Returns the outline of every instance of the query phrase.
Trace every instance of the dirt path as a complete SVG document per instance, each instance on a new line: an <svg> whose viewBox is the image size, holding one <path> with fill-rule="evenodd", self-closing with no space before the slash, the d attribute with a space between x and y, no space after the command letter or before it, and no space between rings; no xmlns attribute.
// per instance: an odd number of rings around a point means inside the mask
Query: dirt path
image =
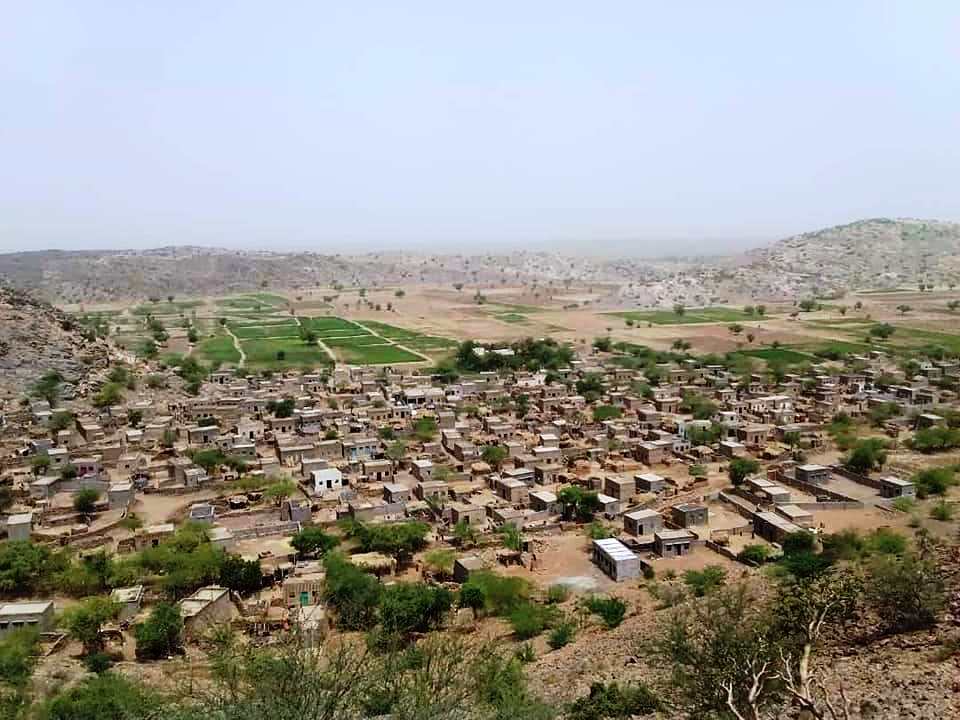
<svg viewBox="0 0 960 720"><path fill-rule="evenodd" d="M316 342L318 346L328 355L335 365L338 361L336 357L330 348L325 344L318 337ZM295 315L294 319L298 327L302 328L303 326L299 317Z"/></svg>
<svg viewBox="0 0 960 720"><path fill-rule="evenodd" d="M432 364L433 360L427 356L420 352L405 346L394 340L383 336L363 324L363 322L358 320L350 320L352 322L368 332L372 335L381 339L388 343L417 356Z"/></svg>
<svg viewBox="0 0 960 720"><path fill-rule="evenodd" d="M232 338L234 346L240 356L238 367L244 367L246 360L246 355L237 336L233 333L227 325L222 326L227 334Z"/></svg>

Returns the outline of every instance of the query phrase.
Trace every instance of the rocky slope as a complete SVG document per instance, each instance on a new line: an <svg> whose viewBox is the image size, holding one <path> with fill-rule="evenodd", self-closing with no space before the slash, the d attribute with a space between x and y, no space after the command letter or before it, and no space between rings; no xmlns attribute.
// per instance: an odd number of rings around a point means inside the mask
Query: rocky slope
<svg viewBox="0 0 960 720"><path fill-rule="evenodd" d="M32 290L57 303L85 303L167 296L223 295L266 287L287 290L334 285L365 286L424 283L446 285L462 282L469 287L527 284L614 283L620 286L620 300L629 305L668 306L678 302L691 305L786 299L857 289L914 286L921 281L943 286L960 279L960 224L912 219L869 219L790 237L739 256L647 259L602 259L557 253L517 251L510 253L473 255L404 253L339 254L260 252L188 247L135 251L40 251L0 255L0 276L11 285Z"/></svg>
<svg viewBox="0 0 960 720"><path fill-rule="evenodd" d="M79 396L86 394L91 374L106 368L109 363L111 347L107 341L86 337L67 314L25 292L0 285L0 401L13 403L27 392L31 384L48 371L55 370L64 377L64 395L75 394Z"/></svg>

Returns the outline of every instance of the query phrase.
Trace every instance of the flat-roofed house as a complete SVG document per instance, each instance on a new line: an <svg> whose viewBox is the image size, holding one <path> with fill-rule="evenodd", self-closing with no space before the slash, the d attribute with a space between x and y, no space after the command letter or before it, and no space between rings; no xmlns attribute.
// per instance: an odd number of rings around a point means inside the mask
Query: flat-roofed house
<svg viewBox="0 0 960 720"><path fill-rule="evenodd" d="M618 540L614 538L606 538L592 541L593 561L599 567L612 579L616 582L638 577L641 571L640 558Z"/></svg>
<svg viewBox="0 0 960 720"><path fill-rule="evenodd" d="M15 630L28 627L34 628L39 632L49 632L54 626L54 605L52 601L30 601L23 602L0 603L0 637Z"/></svg>
<svg viewBox="0 0 960 720"><path fill-rule="evenodd" d="M315 470L311 472L311 477L314 490L314 494L321 495L325 493L342 489L346 484L342 472L336 468L324 468L326 469Z"/></svg>
<svg viewBox="0 0 960 720"><path fill-rule="evenodd" d="M672 529L663 529L654 533L654 550L656 554L662 557L677 557L689 554L691 550L695 537L691 531L684 529L670 530Z"/></svg>
<svg viewBox="0 0 960 720"><path fill-rule="evenodd" d="M891 476L880 479L880 495L885 498L912 497L916 497L916 490L915 486L912 482Z"/></svg>
<svg viewBox="0 0 960 720"><path fill-rule="evenodd" d="M707 506L699 503L694 503L683 503L676 505L671 508L671 518L673 522L683 528L707 524L709 513Z"/></svg>
<svg viewBox="0 0 960 720"><path fill-rule="evenodd" d="M658 511L650 509L641 509L625 513L623 516L624 524L624 530L629 534L635 536L647 536L652 535L663 528L663 518Z"/></svg>
<svg viewBox="0 0 960 720"><path fill-rule="evenodd" d="M795 471L796 479L807 483L821 485L826 484L830 479L832 474L830 468L819 464L805 464L796 466Z"/></svg>
<svg viewBox="0 0 960 720"><path fill-rule="evenodd" d="M194 637L200 634L213 625L229 622L237 612L230 598L228 589L220 586L208 586L199 589L189 597L181 600L179 604L184 623L184 630L187 635Z"/></svg>

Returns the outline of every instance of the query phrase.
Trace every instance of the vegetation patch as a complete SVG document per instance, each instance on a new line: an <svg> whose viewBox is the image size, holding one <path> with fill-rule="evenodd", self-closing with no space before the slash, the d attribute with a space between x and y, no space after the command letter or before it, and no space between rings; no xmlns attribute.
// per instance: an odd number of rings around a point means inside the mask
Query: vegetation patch
<svg viewBox="0 0 960 720"><path fill-rule="evenodd" d="M376 345L337 347L335 351L338 357L347 363L356 364L391 364L413 362L423 362L422 358L412 353L390 344Z"/></svg>
<svg viewBox="0 0 960 720"><path fill-rule="evenodd" d="M273 339L264 339L244 340L241 344L247 358L247 365L268 369L284 369L294 367L308 367L330 364L330 358L319 346L306 344L298 338L277 338Z"/></svg>
<svg viewBox="0 0 960 720"><path fill-rule="evenodd" d="M237 364L240 360L240 355L233 343L233 339L228 335L224 333L220 333L199 342L194 352L210 363L231 364Z"/></svg>

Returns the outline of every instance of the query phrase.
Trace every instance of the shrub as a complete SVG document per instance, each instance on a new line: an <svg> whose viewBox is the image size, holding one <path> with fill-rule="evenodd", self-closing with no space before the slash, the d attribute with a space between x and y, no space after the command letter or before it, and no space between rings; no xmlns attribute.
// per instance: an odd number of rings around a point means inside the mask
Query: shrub
<svg viewBox="0 0 960 720"><path fill-rule="evenodd" d="M591 612L601 617L606 627L610 629L617 627L621 624L625 616L627 607L625 602L619 598L611 597L601 597L595 596L587 599L585 603L586 608Z"/></svg>
<svg viewBox="0 0 960 720"><path fill-rule="evenodd" d="M916 507L916 500L911 497L898 497L893 501L892 506L896 511L907 513L911 512Z"/></svg>
<svg viewBox="0 0 960 720"><path fill-rule="evenodd" d="M154 607L149 616L145 621L134 626L134 634L136 641L136 655L139 660L154 660L164 658L175 654L181 651L182 647L183 622L179 607L171 604L161 603Z"/></svg>
<svg viewBox="0 0 960 720"><path fill-rule="evenodd" d="M563 584L554 584L549 587L547 593L547 602L551 604L557 604L565 602L569 598L570 590L568 586Z"/></svg>
<svg viewBox="0 0 960 720"><path fill-rule="evenodd" d="M326 576L324 586L324 599L337 614L337 626L349 630L369 630L376 624L376 615L383 587L376 578L368 574L338 554L329 554L325 561Z"/></svg>
<svg viewBox="0 0 960 720"><path fill-rule="evenodd" d="M918 558L914 553L907 553L900 557L888 555L874 558L869 567L866 597L888 632L903 632L931 626L936 620L937 615L944 603L943 582L933 564Z"/></svg>
<svg viewBox="0 0 960 720"><path fill-rule="evenodd" d="M885 528L877 528L864 538L864 552L868 554L897 555L902 555L906 552L907 546L907 538L900 534L892 530Z"/></svg>
<svg viewBox="0 0 960 720"><path fill-rule="evenodd" d="M513 609L508 617L515 636L519 639L526 640L541 634L551 623L554 613L547 607L530 602L524 602Z"/></svg>
<svg viewBox="0 0 960 720"><path fill-rule="evenodd" d="M439 626L453 602L453 594L445 588L418 583L408 583L400 582L386 587L383 591L380 606L380 619L384 631L391 634L405 635L414 632L426 632Z"/></svg>
<svg viewBox="0 0 960 720"><path fill-rule="evenodd" d="M608 538L612 536L612 531L600 521L592 521L587 527L587 536L595 540Z"/></svg>
<svg viewBox="0 0 960 720"><path fill-rule="evenodd" d="M945 500L941 500L930 509L930 517L939 521L947 521L951 520L954 514L953 508L951 505L947 504Z"/></svg>
<svg viewBox="0 0 960 720"><path fill-rule="evenodd" d="M616 683L593 683L590 689L589 695L578 699L569 706L566 715L571 720L598 720L627 718L650 715L662 709L664 705L654 693L643 684L631 684L622 688Z"/></svg>
<svg viewBox="0 0 960 720"><path fill-rule="evenodd" d="M692 591L695 597L702 597L725 583L726 577L726 571L718 565L711 565L699 570L689 570L684 573L684 582Z"/></svg>
<svg viewBox="0 0 960 720"><path fill-rule="evenodd" d="M954 468L947 466L933 468L927 468L915 474L912 479L916 489L918 497L922 499L932 495L944 495L949 488L956 484L955 472Z"/></svg>
<svg viewBox="0 0 960 720"><path fill-rule="evenodd" d="M574 624L566 620L553 629L548 637L548 645L555 650L563 647L570 643L574 638L576 633L576 628Z"/></svg>
<svg viewBox="0 0 960 720"><path fill-rule="evenodd" d="M771 551L769 546L760 544L751 544L744 547L737 555L738 560L759 565L765 563L769 557Z"/></svg>
<svg viewBox="0 0 960 720"><path fill-rule="evenodd" d="M474 598L479 597L483 600L482 609L493 615L508 615L517 607L528 602L531 595L531 586L526 580L516 577L508 577L485 571L473 572L461 589L461 599L465 593L471 602L475 602ZM471 604L465 607L475 607Z"/></svg>
<svg viewBox="0 0 960 720"><path fill-rule="evenodd" d="M515 657L522 663L528 663L536 660L536 655L533 647L528 641L520 645L515 652Z"/></svg>

